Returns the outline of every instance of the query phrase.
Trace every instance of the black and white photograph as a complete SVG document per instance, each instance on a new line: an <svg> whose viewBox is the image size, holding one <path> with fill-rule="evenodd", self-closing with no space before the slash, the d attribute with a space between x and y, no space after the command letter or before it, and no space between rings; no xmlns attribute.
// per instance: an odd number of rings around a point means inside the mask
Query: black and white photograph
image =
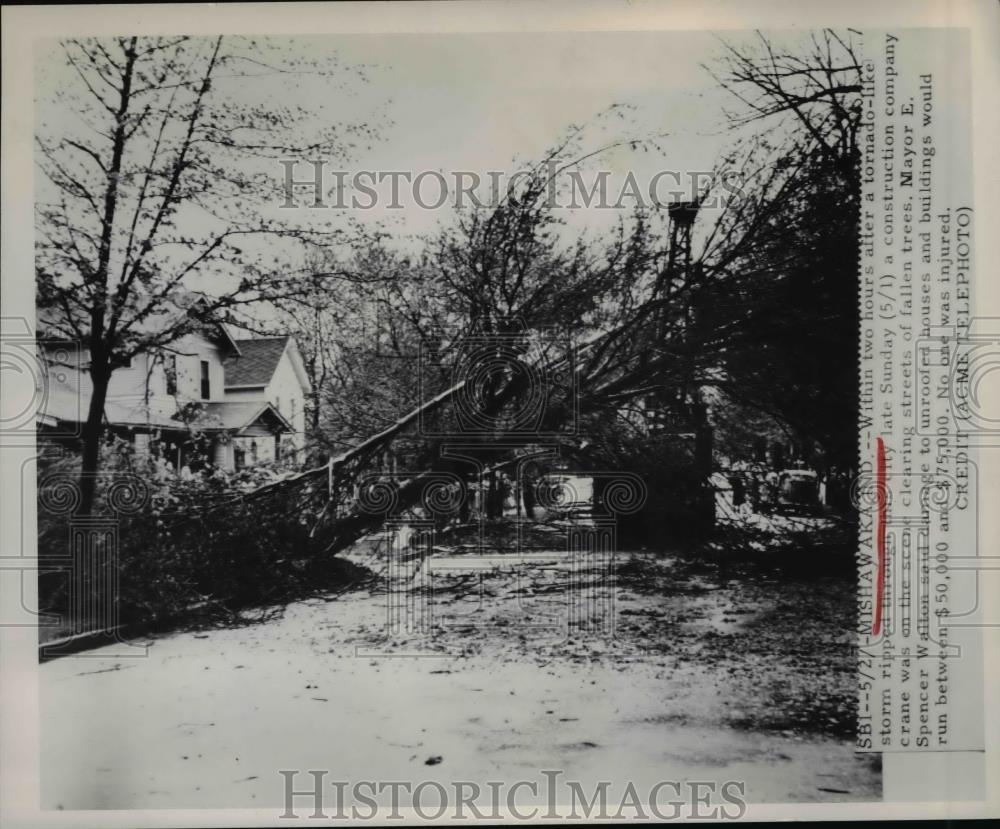
<svg viewBox="0 0 1000 829"><path fill-rule="evenodd" d="M859 360L866 57L883 44L848 26L674 31L529 31L185 35L181 17L169 32L42 38L33 43L34 318L25 321L22 344L38 376L34 458L20 467L22 509L39 564L28 578L37 604L39 806L42 810L257 809L281 818L467 820L743 818L755 804L876 803L884 796L877 713L859 723L858 640L883 602L859 578L858 547L875 504L859 444Z"/></svg>

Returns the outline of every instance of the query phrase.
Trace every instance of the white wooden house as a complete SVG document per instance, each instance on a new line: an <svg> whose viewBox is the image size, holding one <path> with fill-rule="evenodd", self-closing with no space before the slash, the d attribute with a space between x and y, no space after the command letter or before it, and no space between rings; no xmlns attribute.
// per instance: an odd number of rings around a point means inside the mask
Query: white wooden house
<svg viewBox="0 0 1000 829"><path fill-rule="evenodd" d="M271 338L236 340L237 352L228 354L224 363L225 399L235 405L271 405L292 428L257 448L257 459L262 460L291 456L301 463L305 447L305 402L311 387L301 355L293 336ZM247 433L234 439L234 450L245 459L252 457L254 450L253 436Z"/></svg>
<svg viewBox="0 0 1000 829"><path fill-rule="evenodd" d="M137 452L160 454L178 469L203 458L227 471L284 457L293 462L301 461L304 453L304 403L311 387L293 337L235 340L221 324L210 324L155 352L137 354L128 366L114 370L104 410L108 432L132 440ZM47 368L47 393L38 419L40 436L74 434L73 425L86 419L91 393L87 349L58 339L40 341L40 350Z"/></svg>

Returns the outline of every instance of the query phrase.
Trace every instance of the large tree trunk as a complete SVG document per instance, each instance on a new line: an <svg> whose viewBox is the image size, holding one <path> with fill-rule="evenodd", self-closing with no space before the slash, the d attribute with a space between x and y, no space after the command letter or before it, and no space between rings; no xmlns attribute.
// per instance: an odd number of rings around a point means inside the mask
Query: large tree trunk
<svg viewBox="0 0 1000 829"><path fill-rule="evenodd" d="M122 71L122 85L119 89L119 105L116 111L111 160L106 172L107 176L99 251L94 284L96 289L93 305L90 312L90 372L93 389L87 418L83 432L83 451L80 486L81 492L80 514L86 516L92 514L103 427L104 407L111 375L109 347L114 341L106 341L106 314L108 306L109 265L118 203L119 181L127 136L128 114L132 91L133 72L136 59L136 37L132 37L126 52L126 61ZM124 293L117 300L124 301Z"/></svg>
<svg viewBox="0 0 1000 829"><path fill-rule="evenodd" d="M92 513L96 488L96 478L99 468L101 443L104 432L104 410L111 373L106 367L94 366L92 362L91 368L92 392L87 418L83 430L83 445L81 475L80 481L81 499L79 510L80 515L87 516Z"/></svg>

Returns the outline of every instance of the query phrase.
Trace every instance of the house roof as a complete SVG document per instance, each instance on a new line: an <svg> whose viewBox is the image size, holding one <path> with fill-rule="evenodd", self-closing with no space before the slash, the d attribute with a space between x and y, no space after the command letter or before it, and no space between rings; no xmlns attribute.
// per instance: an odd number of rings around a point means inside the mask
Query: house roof
<svg viewBox="0 0 1000 829"><path fill-rule="evenodd" d="M295 431L292 426L272 404L253 400L243 402L209 402L204 404L204 414L199 425L208 431L218 430L237 431L244 429L262 419L270 421L277 431L288 432Z"/></svg>
<svg viewBox="0 0 1000 829"><path fill-rule="evenodd" d="M263 387L269 383L282 357L290 337L283 336L270 338L237 340L236 344L239 350L239 355L232 355L224 361L225 387Z"/></svg>
<svg viewBox="0 0 1000 829"><path fill-rule="evenodd" d="M293 432L294 428L271 403L257 401L240 402L203 402L204 412L193 424L207 431L240 431L262 420L279 432ZM179 419L149 406L141 398L129 399L109 399L105 405L105 420L109 425L153 428L174 431L185 431L189 428ZM61 422L81 422L86 414L85 406L81 413L79 398L74 397L73 389L57 387L51 388L43 411L39 412L38 419L45 425L55 425Z"/></svg>

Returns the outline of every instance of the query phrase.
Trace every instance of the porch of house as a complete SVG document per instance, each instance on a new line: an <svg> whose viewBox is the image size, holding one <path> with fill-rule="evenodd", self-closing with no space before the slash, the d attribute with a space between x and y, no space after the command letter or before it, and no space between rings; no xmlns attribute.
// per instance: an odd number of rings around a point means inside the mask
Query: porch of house
<svg viewBox="0 0 1000 829"><path fill-rule="evenodd" d="M128 417L117 411L118 418L109 423L112 432L130 441L137 455L152 455L161 459L177 473L186 467L192 471L198 471L208 464L228 472L281 459L281 436L292 431L292 427L271 404L256 402L210 402L203 405L203 410L189 424L172 420L152 422L147 415L144 421L139 417Z"/></svg>

